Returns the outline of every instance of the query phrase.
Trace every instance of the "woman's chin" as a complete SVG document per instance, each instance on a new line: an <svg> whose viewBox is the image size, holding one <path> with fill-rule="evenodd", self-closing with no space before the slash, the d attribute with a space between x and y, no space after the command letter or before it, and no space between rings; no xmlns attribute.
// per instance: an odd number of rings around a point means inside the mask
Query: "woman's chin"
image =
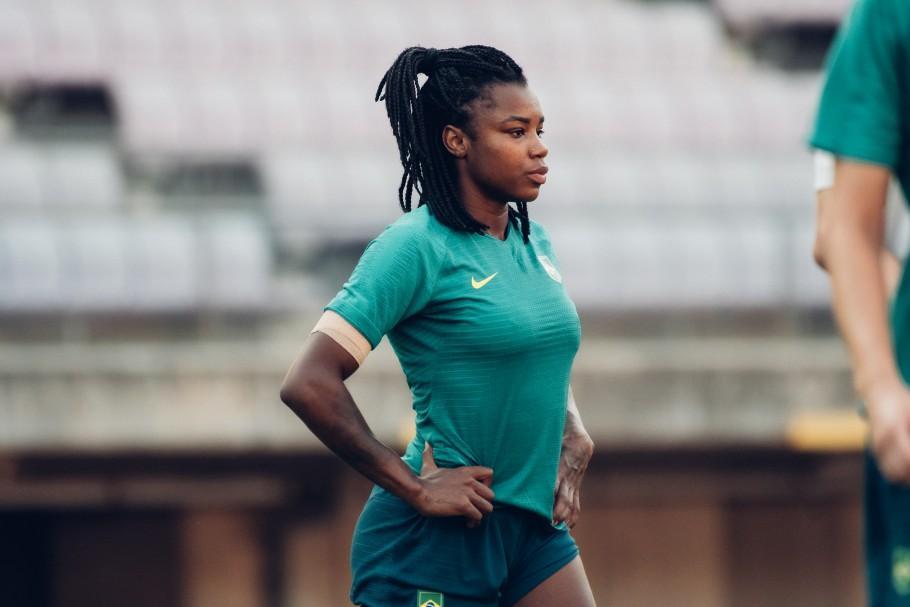
<svg viewBox="0 0 910 607"><path fill-rule="evenodd" d="M522 196L517 198L517 200L523 202L527 203L532 202L538 198L540 193L540 188L538 187L526 193Z"/></svg>

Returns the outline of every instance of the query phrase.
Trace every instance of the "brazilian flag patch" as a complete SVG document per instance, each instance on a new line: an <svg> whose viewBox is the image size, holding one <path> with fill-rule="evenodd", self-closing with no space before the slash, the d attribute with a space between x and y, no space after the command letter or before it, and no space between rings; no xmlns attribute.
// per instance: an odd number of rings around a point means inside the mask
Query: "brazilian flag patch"
<svg viewBox="0 0 910 607"><path fill-rule="evenodd" d="M906 547L898 547L894 549L892 557L892 583L895 591L898 595L903 596L910 594L910 550Z"/></svg>
<svg viewBox="0 0 910 607"><path fill-rule="evenodd" d="M442 592L418 591L418 601L417 603L418 607L444 607L444 596Z"/></svg>

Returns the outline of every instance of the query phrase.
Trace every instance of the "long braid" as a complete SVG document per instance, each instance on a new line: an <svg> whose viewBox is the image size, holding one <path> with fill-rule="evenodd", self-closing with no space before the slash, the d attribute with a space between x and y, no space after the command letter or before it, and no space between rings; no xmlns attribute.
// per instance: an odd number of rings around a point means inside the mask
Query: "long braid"
<svg viewBox="0 0 910 607"><path fill-rule="evenodd" d="M528 243L530 232L530 223L527 206L527 202L520 201L516 203L517 209L515 213L520 223L520 225L524 242Z"/></svg>
<svg viewBox="0 0 910 607"><path fill-rule="evenodd" d="M411 212L413 192L418 192L418 207L427 204L437 220L454 229L483 234L489 227L475 219L466 211L461 201L454 161L440 141L440 130L449 123L466 129L470 120L467 104L483 94L485 87L492 83L526 83L521 67L505 53L489 46L473 45L441 50L413 46L402 51L380 81L375 97L376 101L384 100L393 133L397 142L403 173L398 192L399 203L403 211ZM516 202L517 210L509 208L509 217L519 221L523 239L527 244L530 234L530 223L526 202ZM421 73L429 77L423 86L419 85L418 77Z"/></svg>

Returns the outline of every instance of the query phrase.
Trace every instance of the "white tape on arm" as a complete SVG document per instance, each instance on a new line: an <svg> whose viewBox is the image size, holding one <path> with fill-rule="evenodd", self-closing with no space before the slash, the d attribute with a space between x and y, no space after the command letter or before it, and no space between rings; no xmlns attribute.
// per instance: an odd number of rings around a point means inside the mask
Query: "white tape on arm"
<svg viewBox="0 0 910 607"><path fill-rule="evenodd" d="M815 190L820 191L830 189L834 183L836 159L834 155L828 152L821 150L814 151L814 178Z"/></svg>
<svg viewBox="0 0 910 607"><path fill-rule="evenodd" d="M910 216L907 206L900 193L900 188L894 182L890 186L885 211L885 246L901 262L907 259L910 246Z"/></svg>
<svg viewBox="0 0 910 607"><path fill-rule="evenodd" d="M361 365L371 350L370 342L354 327L340 315L333 311L325 311L311 332L320 332L330 337L343 348Z"/></svg>

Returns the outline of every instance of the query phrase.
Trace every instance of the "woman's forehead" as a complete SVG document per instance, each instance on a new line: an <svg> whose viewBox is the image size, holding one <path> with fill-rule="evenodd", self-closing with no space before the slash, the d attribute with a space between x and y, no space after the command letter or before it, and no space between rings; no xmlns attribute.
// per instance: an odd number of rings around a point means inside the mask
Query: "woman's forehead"
<svg viewBox="0 0 910 607"><path fill-rule="evenodd" d="M542 119L542 110L538 99L528 86L515 83L497 83L488 86L484 92L474 103L474 118L486 121L500 122L508 119L512 116L526 118L536 122Z"/></svg>

